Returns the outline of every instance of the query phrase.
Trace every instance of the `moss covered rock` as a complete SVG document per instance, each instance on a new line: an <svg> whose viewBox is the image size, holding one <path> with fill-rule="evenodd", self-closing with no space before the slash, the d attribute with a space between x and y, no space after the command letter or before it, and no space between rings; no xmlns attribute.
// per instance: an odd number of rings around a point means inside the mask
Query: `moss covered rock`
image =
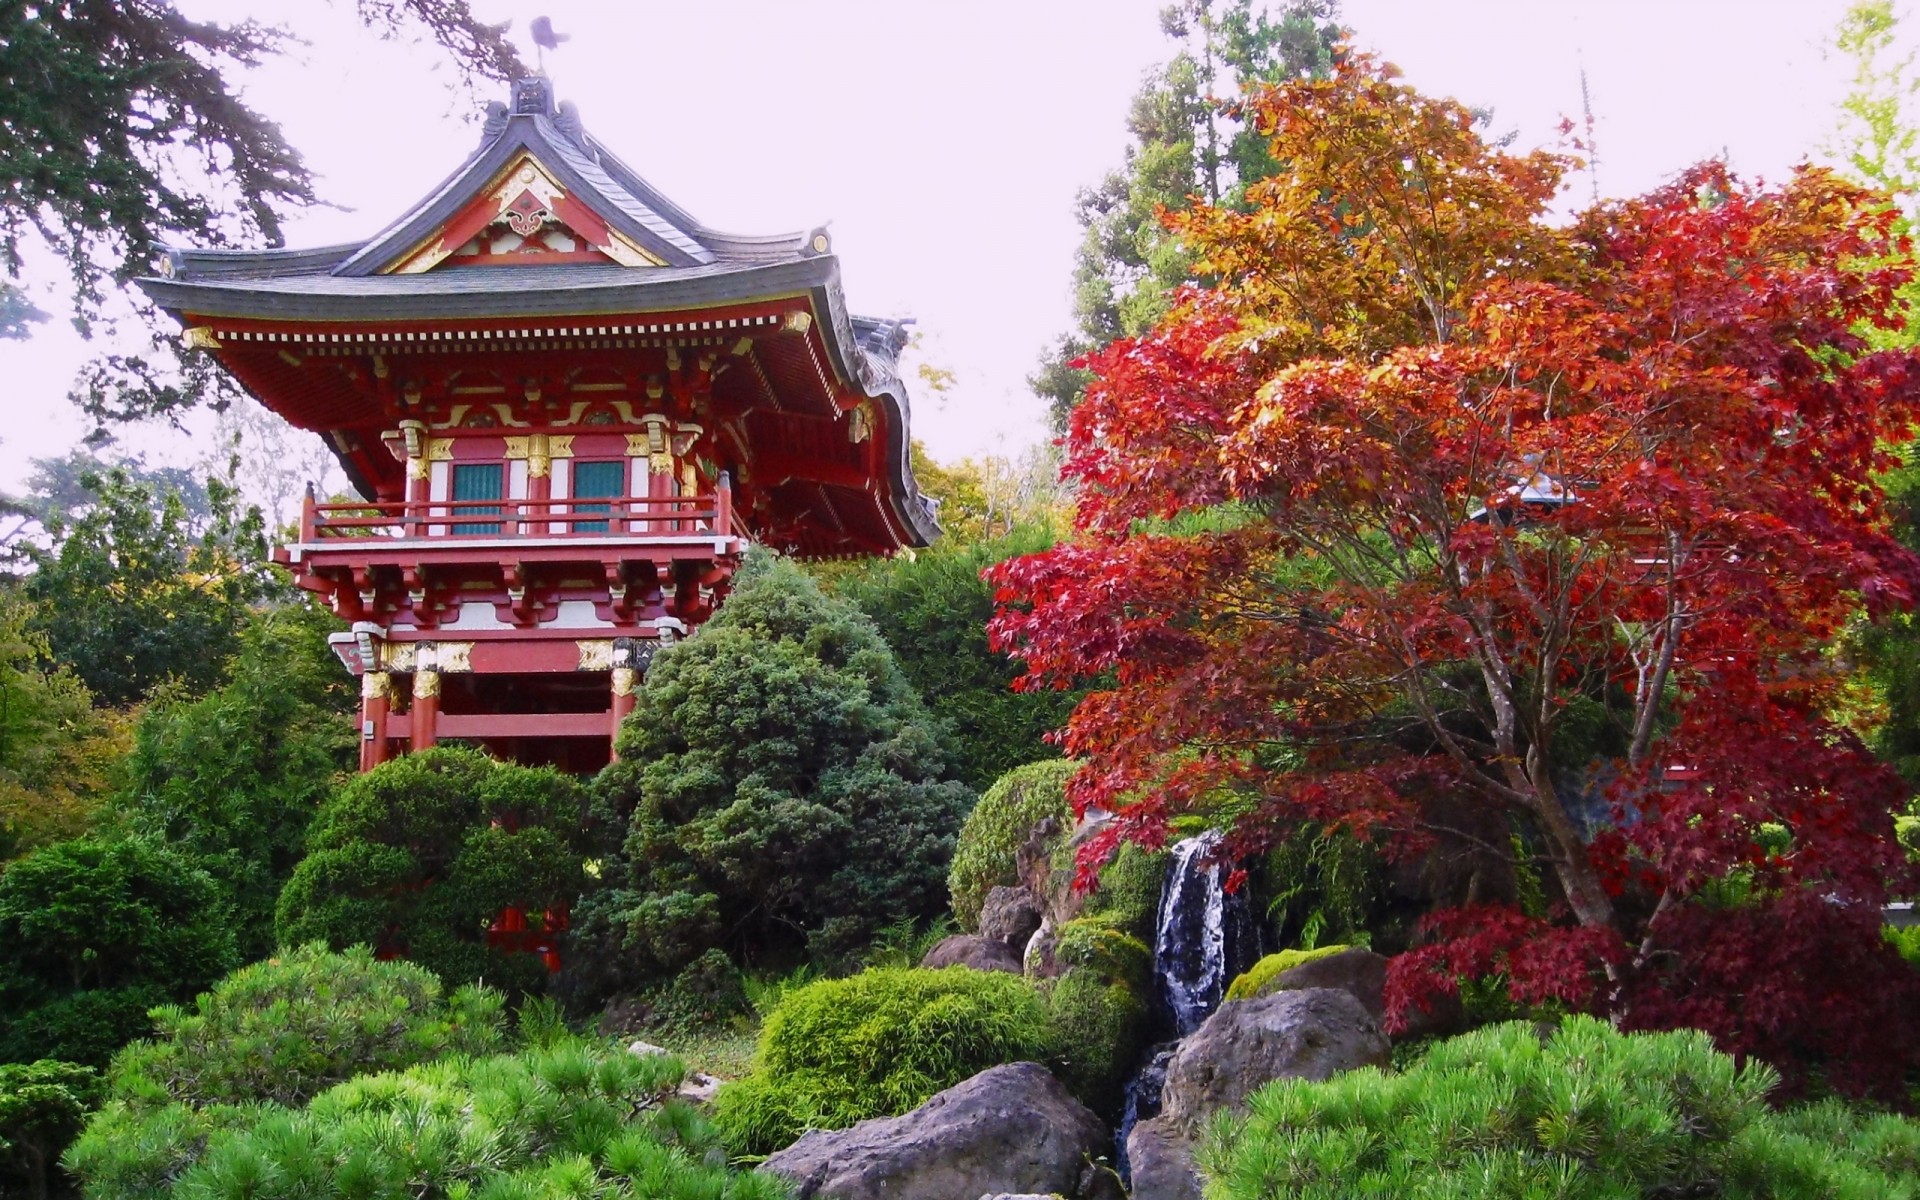
<svg viewBox="0 0 1920 1200"><path fill-rule="evenodd" d="M1235 978L1229 986L1225 998L1229 1001L1250 999L1267 994L1276 977L1287 971L1306 963L1329 957L1350 949L1347 945L1331 945L1308 950L1292 949L1265 956L1246 972Z"/></svg>
<svg viewBox="0 0 1920 1200"><path fill-rule="evenodd" d="M1072 819L1064 787L1078 765L1061 759L1028 764L1006 773L984 793L967 818L957 840L948 879L953 913L964 931L976 932L983 902L991 888L1019 883L1016 856L1036 826L1050 816L1064 824Z"/></svg>

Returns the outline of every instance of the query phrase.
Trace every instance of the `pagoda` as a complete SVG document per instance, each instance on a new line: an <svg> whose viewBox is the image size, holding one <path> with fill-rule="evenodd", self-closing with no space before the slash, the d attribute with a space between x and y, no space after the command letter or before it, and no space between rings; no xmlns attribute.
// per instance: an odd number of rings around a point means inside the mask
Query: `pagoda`
<svg viewBox="0 0 1920 1200"><path fill-rule="evenodd" d="M490 104L479 147L437 188L369 241L309 250L172 250L142 289L183 325L186 345L208 352L267 408L325 439L360 498L337 504L306 498L297 539L275 557L352 627L333 646L361 682L361 769L453 737L507 759L590 772L610 759L614 734L657 647L692 633L718 606L750 541L809 558L877 554L926 545L939 529L909 470L909 401L897 371L904 323L850 316L827 231L749 237L719 233L697 222L584 131L573 104L556 105L547 78L516 81L511 104Z"/></svg>

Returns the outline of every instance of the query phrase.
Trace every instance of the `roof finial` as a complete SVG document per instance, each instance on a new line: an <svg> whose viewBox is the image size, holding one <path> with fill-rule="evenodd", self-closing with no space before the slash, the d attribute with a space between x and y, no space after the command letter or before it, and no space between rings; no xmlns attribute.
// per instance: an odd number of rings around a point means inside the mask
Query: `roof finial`
<svg viewBox="0 0 1920 1200"><path fill-rule="evenodd" d="M541 74L545 74L544 61L544 50L549 49L557 49L559 44L570 39L571 35L556 32L549 17L542 14L532 20L529 28L537 49L537 69Z"/></svg>

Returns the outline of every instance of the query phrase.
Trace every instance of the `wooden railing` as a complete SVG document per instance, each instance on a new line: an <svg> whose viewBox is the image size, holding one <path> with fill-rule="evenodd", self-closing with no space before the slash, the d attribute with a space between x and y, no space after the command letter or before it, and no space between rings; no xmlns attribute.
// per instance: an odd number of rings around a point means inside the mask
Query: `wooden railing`
<svg viewBox="0 0 1920 1200"><path fill-rule="evenodd" d="M733 521L730 481L723 473L715 493L706 496L455 500L321 504L309 494L302 505L301 542L363 538L456 540L513 537L562 537L567 538L731 536Z"/></svg>

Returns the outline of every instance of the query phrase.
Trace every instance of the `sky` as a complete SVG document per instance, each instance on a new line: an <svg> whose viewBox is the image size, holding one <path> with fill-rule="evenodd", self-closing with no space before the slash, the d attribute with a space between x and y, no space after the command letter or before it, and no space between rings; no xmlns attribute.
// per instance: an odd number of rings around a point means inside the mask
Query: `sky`
<svg viewBox="0 0 1920 1200"><path fill-rule="evenodd" d="M560 99L576 101L589 131L709 226L745 233L787 232L830 221L851 308L867 315L916 317L927 359L958 378L946 397L918 396L912 430L939 459L1020 452L1045 438L1043 410L1025 383L1045 345L1069 327L1075 193L1123 161L1127 105L1145 73L1174 50L1157 28L1161 0L718 0L668 5L650 0L473 0L485 20L512 20L516 37L542 12L572 38L545 62ZM1597 178L1575 180L1581 198L1642 192L1698 159L1725 154L1739 172L1776 179L1819 151L1844 88L1843 69L1823 51L1846 0L1349 0L1342 12L1358 43L1400 66L1413 86L1493 110L1493 130L1516 135L1515 147L1559 146L1562 118L1580 119L1583 69L1596 121ZM377 41L354 23L349 0L176 0L193 17L289 21L307 46L248 75L245 94L305 155L330 206L296 214L286 225L291 246L365 238L426 193L477 143L477 113L449 87L451 69L431 46ZM32 458L63 453L88 428L64 393L90 348L56 320L26 343L0 343L0 371L13 403L0 428L0 492L18 488ZM157 461L188 462L206 453L209 424L196 418L185 429L127 428L119 444ZM40 306L62 312L61 295L48 291Z"/></svg>

